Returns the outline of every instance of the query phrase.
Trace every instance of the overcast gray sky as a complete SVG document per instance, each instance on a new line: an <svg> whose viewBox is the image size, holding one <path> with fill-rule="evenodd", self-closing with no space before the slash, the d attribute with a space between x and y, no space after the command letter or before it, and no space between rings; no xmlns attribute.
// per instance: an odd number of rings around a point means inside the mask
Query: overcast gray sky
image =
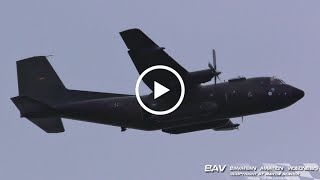
<svg viewBox="0 0 320 180"><path fill-rule="evenodd" d="M307 162L320 162L319 127L319 102L320 18L320 0L270 0L266 1L246 0L234 1L228 0L212 1L172 1L168 0L156 1L143 0L139 1L122 0L112 1L95 0L87 1L53 1L31 0L26 1L4 0L0 2L0 79L1 83L0 104L0 179L26 179L39 180L84 179L214 179L214 174L204 174L204 164L280 162L298 163ZM288 83L304 90L306 94L304 98L289 108L275 112L245 117L239 131L219 132L205 131L181 135L168 135L160 131L146 132L131 129L122 134L119 128L70 120L63 120L66 132L61 134L47 134L25 119L20 119L18 111L9 98L18 95L15 61L24 58L37 55L53 55L49 60L67 87L73 89L134 94L135 84L138 74L127 52L126 47L118 33L129 28L140 28L158 44L165 47L167 52L189 71L205 69L211 58L211 49L216 48L219 69L223 72L221 78L226 79L241 75L248 77L261 76L278 76ZM147 93L151 91L144 85L141 92ZM241 122L240 118L233 121Z"/></svg>

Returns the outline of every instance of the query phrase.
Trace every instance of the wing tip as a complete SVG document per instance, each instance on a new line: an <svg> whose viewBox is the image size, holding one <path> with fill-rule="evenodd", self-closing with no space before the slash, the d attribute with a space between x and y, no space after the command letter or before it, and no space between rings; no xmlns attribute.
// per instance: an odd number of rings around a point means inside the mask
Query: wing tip
<svg viewBox="0 0 320 180"><path fill-rule="evenodd" d="M128 49L136 49L151 48L158 47L158 45L151 40L143 31L137 28L131 28L133 29L128 29L121 32L120 31L120 35L125 43Z"/></svg>
<svg viewBox="0 0 320 180"><path fill-rule="evenodd" d="M139 32L137 31L142 32L139 28L130 28L132 29L128 29L120 32L118 33L122 36L128 33L133 32Z"/></svg>

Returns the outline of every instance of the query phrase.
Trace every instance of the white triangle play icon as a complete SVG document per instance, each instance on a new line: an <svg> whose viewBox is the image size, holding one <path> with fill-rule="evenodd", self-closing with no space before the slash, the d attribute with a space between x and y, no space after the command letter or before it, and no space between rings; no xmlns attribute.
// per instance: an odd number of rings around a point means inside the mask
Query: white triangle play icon
<svg viewBox="0 0 320 180"><path fill-rule="evenodd" d="M171 90L169 89L155 81L154 82L154 99L156 99L169 91Z"/></svg>

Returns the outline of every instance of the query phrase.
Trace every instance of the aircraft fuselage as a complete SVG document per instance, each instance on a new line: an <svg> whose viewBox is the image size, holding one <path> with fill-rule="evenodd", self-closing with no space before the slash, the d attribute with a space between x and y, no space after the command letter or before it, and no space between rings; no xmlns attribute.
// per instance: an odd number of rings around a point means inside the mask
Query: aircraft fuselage
<svg viewBox="0 0 320 180"><path fill-rule="evenodd" d="M209 122L267 112L273 111L287 107L299 100L304 96L304 92L292 86L278 82L274 83L270 77L262 77L256 78L242 79L215 84L198 86L191 92L187 93L182 105L175 111L167 115L158 116L150 114L143 110L138 103L135 96L131 96L107 98L103 98L67 103L53 107L61 113L61 117L66 118L123 127L145 130L155 130L171 128L189 125ZM153 99L151 95L141 96L143 102L154 108L158 106L162 106L161 102L157 104Z"/></svg>

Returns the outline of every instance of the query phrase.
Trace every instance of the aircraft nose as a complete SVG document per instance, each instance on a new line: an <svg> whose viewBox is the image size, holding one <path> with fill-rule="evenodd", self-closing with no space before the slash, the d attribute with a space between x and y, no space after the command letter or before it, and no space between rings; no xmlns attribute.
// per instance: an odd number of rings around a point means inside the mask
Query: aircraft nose
<svg viewBox="0 0 320 180"><path fill-rule="evenodd" d="M304 91L297 88L293 88L292 91L292 97L297 101L304 97L304 93L305 95Z"/></svg>

